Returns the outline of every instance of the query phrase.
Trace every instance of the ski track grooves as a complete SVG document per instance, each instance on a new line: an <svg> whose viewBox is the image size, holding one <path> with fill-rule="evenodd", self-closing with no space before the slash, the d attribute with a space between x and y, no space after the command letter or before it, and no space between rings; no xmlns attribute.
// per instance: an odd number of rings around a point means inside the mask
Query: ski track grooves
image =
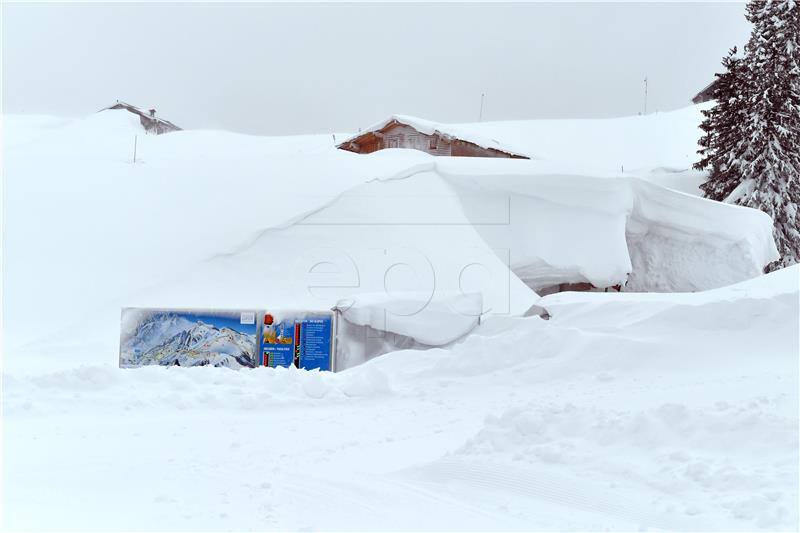
<svg viewBox="0 0 800 533"><path fill-rule="evenodd" d="M453 459L443 459L433 463L398 472L401 476L434 484L443 484L455 481L488 491L504 490L527 496L537 497L570 508L575 508L593 513L603 517L615 517L641 528L668 530L678 530L705 529L693 519L692 525L670 516L667 523L661 523L663 519L643 510L652 505L648 502L630 495L637 494L636 490L619 491L626 495L624 502L604 495L608 488L582 479L572 479L545 469L535 470L498 464L468 463Z"/></svg>

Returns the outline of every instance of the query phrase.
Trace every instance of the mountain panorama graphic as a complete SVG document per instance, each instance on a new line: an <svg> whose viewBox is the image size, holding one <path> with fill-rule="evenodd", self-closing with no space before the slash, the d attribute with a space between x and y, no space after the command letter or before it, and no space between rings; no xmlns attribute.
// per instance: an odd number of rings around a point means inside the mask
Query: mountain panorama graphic
<svg viewBox="0 0 800 533"><path fill-rule="evenodd" d="M238 331L232 327L238 320L238 316L216 315L196 315L189 313L157 312L139 322L132 334L123 344L121 352L121 366L134 366L155 364L166 366L211 366L235 368L256 366L255 356L256 346L255 325L243 326L239 328L253 331Z"/></svg>

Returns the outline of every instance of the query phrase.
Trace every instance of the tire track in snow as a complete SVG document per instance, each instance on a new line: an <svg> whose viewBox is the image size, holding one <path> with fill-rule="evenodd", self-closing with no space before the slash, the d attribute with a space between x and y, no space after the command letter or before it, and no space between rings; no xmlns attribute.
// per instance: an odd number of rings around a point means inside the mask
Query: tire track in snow
<svg viewBox="0 0 800 533"><path fill-rule="evenodd" d="M480 490L491 491L501 490L538 498L570 508L580 509L603 517L612 517L627 522L626 526L641 528L667 530L700 530L713 528L713 520L703 526L699 517L693 517L691 524L681 517L665 516L661 513L647 511L654 506L650 500L642 496L642 487L618 485L619 498L608 496L608 488L596 482L573 478L553 472L549 469L534 470L500 464L485 464L448 459L399 472L399 476L433 484L443 485L455 482L462 483Z"/></svg>
<svg viewBox="0 0 800 533"><path fill-rule="evenodd" d="M417 480L401 479L394 475L351 473L348 480L305 476L299 479L294 476L292 481L279 483L284 501L315 501L315 525L325 529L336 529L339 522L354 530L473 530L480 531L494 529L502 525L502 529L528 530L519 519L498 516L498 513L477 507L442 490L438 484L421 483Z"/></svg>

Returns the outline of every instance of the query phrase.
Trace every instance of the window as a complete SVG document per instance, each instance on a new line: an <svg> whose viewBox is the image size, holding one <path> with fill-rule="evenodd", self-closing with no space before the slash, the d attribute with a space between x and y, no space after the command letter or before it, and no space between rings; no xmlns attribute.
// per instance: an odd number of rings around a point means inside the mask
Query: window
<svg viewBox="0 0 800 533"><path fill-rule="evenodd" d="M434 135L430 137L429 144L429 148L433 150L437 149L438 147L438 139L436 135Z"/></svg>

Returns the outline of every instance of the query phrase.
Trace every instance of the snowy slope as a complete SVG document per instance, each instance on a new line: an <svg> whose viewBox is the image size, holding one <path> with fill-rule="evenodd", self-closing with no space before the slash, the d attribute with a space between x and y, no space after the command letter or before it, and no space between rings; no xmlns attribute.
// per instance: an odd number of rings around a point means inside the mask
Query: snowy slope
<svg viewBox="0 0 800 533"><path fill-rule="evenodd" d="M527 131L540 159L529 161L436 160L418 151L391 150L365 156L335 150L333 135L264 138L212 131L184 131L151 138L123 112L105 112L81 120L17 117L7 123L4 155L3 526L9 529L263 530L332 529L548 529L785 530L798 528L798 268L695 294L562 294L539 299L526 282L576 273L599 283L619 278L629 266L658 288L675 288L677 279L696 288L717 287L755 275L774 250L765 216L750 210L713 204L629 177L628 164L645 180L680 169L696 136L694 110L592 123L577 129L570 123L483 124L479 127ZM328 308L341 299L368 292L430 294L479 293L485 314L479 327L444 348L396 351L335 374L286 369L117 368L120 307ZM474 317L442 324L444 314L431 312L427 332L412 318L396 328L431 342L450 339L472 326ZM181 338L184 324L163 324L180 348L221 337L220 358L241 352L234 338L206 330ZM517 317L535 302L549 310L551 320ZM147 330L136 337L152 351ZM624 175L614 168L624 155Z"/></svg>
<svg viewBox="0 0 800 533"><path fill-rule="evenodd" d="M452 350L395 352L338 374L277 369L240 372L207 368L147 368L123 372L110 365L90 365L36 375L5 375L5 398L5 526L12 528L244 529L563 530L792 530L798 528L798 271L797 267L733 287L696 295L616 295L607 303L598 295L551 296L552 319L493 317Z"/></svg>
<svg viewBox="0 0 800 533"><path fill-rule="evenodd" d="M588 136L579 147L584 174L578 173L566 147L543 152L550 158L532 161L465 158L441 159L411 150L387 150L366 156L335 150L333 135L265 138L219 132L183 131L155 137L143 134L135 116L125 111L103 111L86 119L60 123L35 117L26 130L18 116L9 131L29 131L9 147L5 163L5 281L5 319L8 345L47 354L54 346L92 344L109 351L115 344L119 307L129 305L175 307L305 307L325 309L353 293L390 289L397 291L481 291L487 312L523 313L536 298L521 280L534 289L563 281L589 281L600 287L620 283L633 271L631 289L688 290L715 287L756 275L773 254L768 218L757 212L700 201L628 178L605 174L608 164ZM668 114L591 122L585 134L621 138L615 149L640 157L627 128L652 132L642 140L678 135L693 139L692 128L679 129L698 116L696 108ZM662 150L651 153L650 168L663 168L672 159L681 159L690 143L666 142ZM69 310L46 332L28 318L47 306ZM538 140L542 124L527 122L513 130ZM134 141L138 163L132 163Z"/></svg>
<svg viewBox="0 0 800 533"><path fill-rule="evenodd" d="M125 111L106 111L84 119L71 121L28 135L28 142L7 139L22 127L8 127L4 163L4 290L6 343L18 346L41 336L41 325L28 319L50 305L62 310L59 325L63 328L84 321L110 300L119 308L123 295L170 278L187 267L231 251L266 227L275 226L329 200L344 189L371 178L381 171L367 164L355 169L332 164L344 155L335 149L330 135L276 138L257 137L221 132L183 131L161 136L143 135L137 117ZM137 144L137 164L132 163L135 136Z"/></svg>
<svg viewBox="0 0 800 533"><path fill-rule="evenodd" d="M697 159L698 127L702 120L701 110L710 106L709 103L669 112L614 119L590 119L503 121L453 124L446 124L407 115L396 115L363 129L367 131L380 129L394 119L430 135L435 131L472 142L481 146L500 149L526 156L539 161L556 161L561 173L598 176L629 176L638 177L694 195L700 195L699 185L704 181L703 173L692 170L691 166Z"/></svg>

